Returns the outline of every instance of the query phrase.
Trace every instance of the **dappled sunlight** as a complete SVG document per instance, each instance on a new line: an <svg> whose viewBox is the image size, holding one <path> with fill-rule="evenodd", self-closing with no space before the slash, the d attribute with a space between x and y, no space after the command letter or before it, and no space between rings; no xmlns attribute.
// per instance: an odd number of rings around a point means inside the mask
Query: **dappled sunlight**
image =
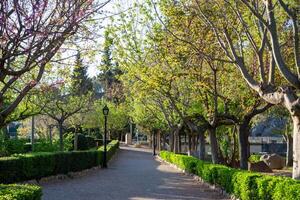
<svg viewBox="0 0 300 200"><path fill-rule="evenodd" d="M187 194L181 195L176 195L168 194L168 195L160 193L152 193L153 197L145 197L141 196L137 197L132 197L128 199L131 200L211 200L211 199L203 197L197 197L191 196Z"/></svg>
<svg viewBox="0 0 300 200"><path fill-rule="evenodd" d="M272 199L277 200L300 199L300 97L300 60L299 0L228 0L62 0L0 0L0 198L28 199L45 200L195 200L228 199L230 194L236 199ZM35 186L17 185L29 182Z"/></svg>
<svg viewBox="0 0 300 200"><path fill-rule="evenodd" d="M44 185L44 192L45 200L59 200L64 198L66 193L74 200L80 200L85 199L90 200L95 200L99 198L99 195L114 200L197 200L204 200L223 199L222 195L194 180L193 177L189 176L170 166L165 163L159 162L148 152L143 152L141 148L122 147L117 154L113 161L108 164L108 169L93 173L93 176L83 177L79 179L75 178L71 180L67 180L60 184L50 183ZM112 193L111 188L115 188ZM87 194L90 198L86 198Z"/></svg>
<svg viewBox="0 0 300 200"><path fill-rule="evenodd" d="M159 171L161 172L172 173L176 173L174 174L179 173L178 171L174 170L170 170L170 167L164 164L160 164L155 168Z"/></svg>

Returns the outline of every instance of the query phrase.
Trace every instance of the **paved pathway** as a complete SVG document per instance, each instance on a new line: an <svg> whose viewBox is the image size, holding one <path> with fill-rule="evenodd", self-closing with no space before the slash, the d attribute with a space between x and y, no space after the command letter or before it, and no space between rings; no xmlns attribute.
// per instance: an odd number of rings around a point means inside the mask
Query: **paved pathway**
<svg viewBox="0 0 300 200"><path fill-rule="evenodd" d="M109 164L109 168L91 171L84 176L63 180L51 181L42 184L43 190L43 199L46 200L197 200L226 199L190 177L167 165L154 160L150 152L146 150L122 147L115 158Z"/></svg>

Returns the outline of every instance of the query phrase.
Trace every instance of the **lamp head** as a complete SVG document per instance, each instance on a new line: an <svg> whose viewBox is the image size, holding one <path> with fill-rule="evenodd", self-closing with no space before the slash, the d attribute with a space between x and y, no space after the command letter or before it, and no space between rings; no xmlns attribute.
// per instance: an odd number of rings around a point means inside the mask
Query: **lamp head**
<svg viewBox="0 0 300 200"><path fill-rule="evenodd" d="M103 109L103 112L104 116L108 116L109 112L109 109L106 104Z"/></svg>

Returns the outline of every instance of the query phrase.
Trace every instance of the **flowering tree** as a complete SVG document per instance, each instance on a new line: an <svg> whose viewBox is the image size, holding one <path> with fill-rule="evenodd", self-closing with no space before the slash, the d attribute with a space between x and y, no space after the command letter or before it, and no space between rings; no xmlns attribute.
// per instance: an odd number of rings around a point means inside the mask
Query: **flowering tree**
<svg viewBox="0 0 300 200"><path fill-rule="evenodd" d="M75 34L82 23L84 21L94 13L105 5L109 1L100 2L96 2L92 0L61 0L47 2L49 0L1 0L0 5L0 100L0 127L5 125L7 117L12 113L28 92L38 84L42 77L49 62L60 48L66 39Z"/></svg>

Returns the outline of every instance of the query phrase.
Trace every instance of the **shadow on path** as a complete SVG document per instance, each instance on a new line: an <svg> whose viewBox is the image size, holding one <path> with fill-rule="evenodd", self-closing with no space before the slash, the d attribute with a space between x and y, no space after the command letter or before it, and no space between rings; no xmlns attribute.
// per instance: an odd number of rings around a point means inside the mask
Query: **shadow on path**
<svg viewBox="0 0 300 200"><path fill-rule="evenodd" d="M155 161L150 151L143 149L136 149L128 147L121 147L116 156L109 164L108 169L102 169L93 171L84 176L72 179L52 181L41 184L43 188L43 199L46 200L155 200L197 200L224 199L221 195L192 179L192 177L185 175L177 170L172 168L166 164Z"/></svg>

